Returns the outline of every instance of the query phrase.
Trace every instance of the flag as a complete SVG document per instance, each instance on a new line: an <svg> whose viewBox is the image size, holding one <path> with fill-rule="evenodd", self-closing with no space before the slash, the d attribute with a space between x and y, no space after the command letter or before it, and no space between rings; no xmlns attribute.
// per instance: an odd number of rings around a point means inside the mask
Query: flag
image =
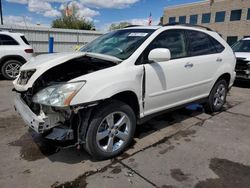
<svg viewBox="0 0 250 188"><path fill-rule="evenodd" d="M67 4L65 11L66 18L67 17L72 16L72 12L73 12L71 7L70 9L68 5Z"/></svg>
<svg viewBox="0 0 250 188"><path fill-rule="evenodd" d="M150 13L148 20L148 25L151 26L152 24L152 14Z"/></svg>

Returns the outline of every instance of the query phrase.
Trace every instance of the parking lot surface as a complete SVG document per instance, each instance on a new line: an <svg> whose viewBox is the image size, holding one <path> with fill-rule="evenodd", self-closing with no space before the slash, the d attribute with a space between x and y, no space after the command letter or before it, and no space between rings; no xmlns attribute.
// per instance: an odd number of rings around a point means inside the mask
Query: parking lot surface
<svg viewBox="0 0 250 188"><path fill-rule="evenodd" d="M250 90L244 85L234 86L228 97L228 101L223 112L210 115L204 113L201 107L183 109L157 117L137 128L134 141L130 148L122 155L115 159L98 162L93 160L85 151L74 148L60 149L48 143L37 135L30 131L18 115L14 112L11 93L12 86L11 82L0 80L0 187L6 188L13 187L42 187L121 187L160 187L164 188L187 187L233 187L250 187L250 181L250 99Z"/></svg>

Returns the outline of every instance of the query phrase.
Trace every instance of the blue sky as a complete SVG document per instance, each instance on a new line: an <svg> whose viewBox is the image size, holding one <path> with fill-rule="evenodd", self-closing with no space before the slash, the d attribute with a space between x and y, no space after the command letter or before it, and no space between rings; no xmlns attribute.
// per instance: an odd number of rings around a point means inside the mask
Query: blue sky
<svg viewBox="0 0 250 188"><path fill-rule="evenodd" d="M79 9L77 13L79 17L87 19L93 21L98 31L99 30L106 30L111 23L116 23L122 21L126 21L130 22L134 24L146 24L149 16L150 12L152 13L153 23L156 24L159 22L159 19L163 14L164 7L186 3L196 2L201 0L116 0L76 0L72 1L68 0L2 0L3 7L4 21L5 24L28 25L33 25L40 24L43 26L50 26L52 21L61 14L61 10L65 10L64 9L67 4L69 7L73 4Z"/></svg>

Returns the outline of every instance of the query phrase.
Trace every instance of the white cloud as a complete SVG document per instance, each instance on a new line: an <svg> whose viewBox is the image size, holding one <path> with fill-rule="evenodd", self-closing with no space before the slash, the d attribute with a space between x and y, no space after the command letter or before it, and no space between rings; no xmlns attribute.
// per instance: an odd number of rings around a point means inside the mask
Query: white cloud
<svg viewBox="0 0 250 188"><path fill-rule="evenodd" d="M49 17L57 17L61 16L61 12L55 9L50 9L52 10L45 11L43 14L44 16Z"/></svg>
<svg viewBox="0 0 250 188"><path fill-rule="evenodd" d="M139 1L140 0L79 0L84 4L98 8L125 8Z"/></svg>
<svg viewBox="0 0 250 188"><path fill-rule="evenodd" d="M40 24L38 25L38 22L37 24L33 23L32 17L25 16L21 17L23 16L4 16L4 24L7 25L12 25L25 26L39 26ZM44 26L48 27L47 25L43 25L44 28Z"/></svg>
<svg viewBox="0 0 250 188"><path fill-rule="evenodd" d="M101 28L99 28L100 30L105 32L108 31L112 23L113 24L117 24L123 22L127 22L132 24L133 25L147 26L148 24L148 18L132 18L134 19L122 20L115 22L106 24ZM153 19L152 25L158 25L160 21L160 18L156 18L158 19Z"/></svg>
<svg viewBox="0 0 250 188"><path fill-rule="evenodd" d="M52 10L52 8L51 4L48 3L48 2L37 0L29 0L28 5L28 7L29 11L34 12L39 12L39 13Z"/></svg>
<svg viewBox="0 0 250 188"><path fill-rule="evenodd" d="M6 0L7 2L16 3L23 4L27 4L28 2L28 0Z"/></svg>

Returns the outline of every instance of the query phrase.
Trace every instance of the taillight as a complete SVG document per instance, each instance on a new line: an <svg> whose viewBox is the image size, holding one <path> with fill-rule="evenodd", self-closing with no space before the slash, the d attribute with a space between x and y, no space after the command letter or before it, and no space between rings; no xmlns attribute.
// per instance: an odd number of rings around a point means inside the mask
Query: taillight
<svg viewBox="0 0 250 188"><path fill-rule="evenodd" d="M27 53L33 53L34 52L33 49L25 49L24 51Z"/></svg>

